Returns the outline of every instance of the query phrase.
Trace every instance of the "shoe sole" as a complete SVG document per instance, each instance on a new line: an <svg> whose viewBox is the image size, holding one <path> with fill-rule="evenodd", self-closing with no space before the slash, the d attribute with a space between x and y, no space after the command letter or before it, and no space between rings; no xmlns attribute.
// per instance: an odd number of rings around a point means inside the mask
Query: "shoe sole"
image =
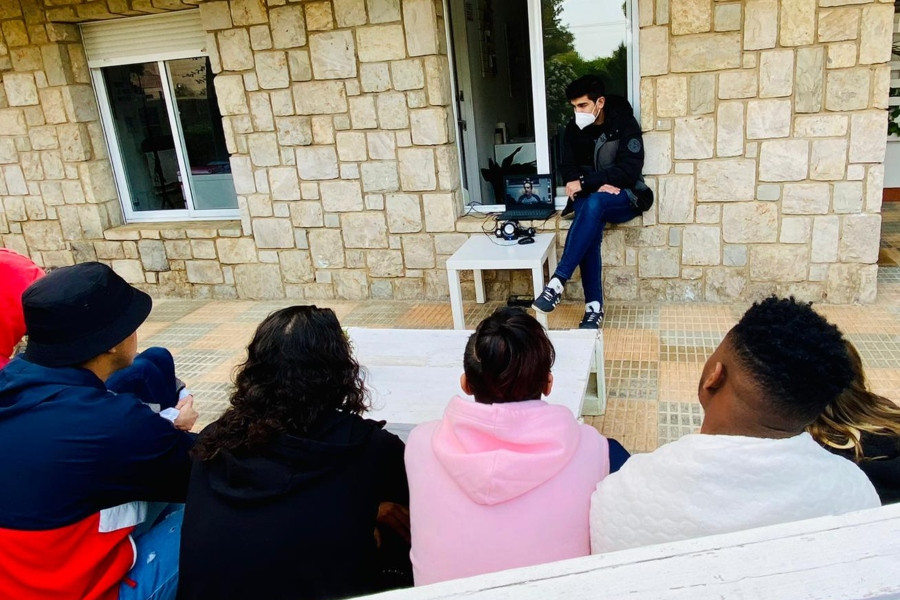
<svg viewBox="0 0 900 600"><path fill-rule="evenodd" d="M550 314L556 308L555 306L551 308L552 309L546 311L540 308L533 304L532 303L531 308L534 310L542 314Z"/></svg>

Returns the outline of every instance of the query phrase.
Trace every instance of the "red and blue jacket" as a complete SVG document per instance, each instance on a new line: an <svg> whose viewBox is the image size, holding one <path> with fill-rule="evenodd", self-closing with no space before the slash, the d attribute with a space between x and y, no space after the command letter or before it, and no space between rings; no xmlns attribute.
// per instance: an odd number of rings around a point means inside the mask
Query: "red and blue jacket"
<svg viewBox="0 0 900 600"><path fill-rule="evenodd" d="M146 515L146 501L184 502L190 470L188 453L196 438L178 430L130 394L113 394L92 372L79 368L47 368L17 357L0 371L0 492L0 597L21 600L116 600L120 586L136 557L130 534Z"/></svg>

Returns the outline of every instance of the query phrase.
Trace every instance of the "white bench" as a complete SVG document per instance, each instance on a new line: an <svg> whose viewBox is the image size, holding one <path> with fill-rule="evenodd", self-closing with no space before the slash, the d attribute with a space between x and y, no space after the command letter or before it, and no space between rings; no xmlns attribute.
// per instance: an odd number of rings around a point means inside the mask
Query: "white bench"
<svg viewBox="0 0 900 600"><path fill-rule="evenodd" d="M469 600L541 600L563 598L570 600L593 600L599 598L627 598L631 600L717 600L722 598L773 599L884 600L900 598L900 504L838 516L827 517L563 561L369 596L372 600L441 600L451 598L465 598Z"/></svg>
<svg viewBox="0 0 900 600"><path fill-rule="evenodd" d="M347 328L357 361L368 371L367 386L371 392L373 408L366 416L396 424L414 424L440 419L449 400L455 395L464 395L459 386L459 378L463 371L463 356L465 345L471 331L455 330L416 330ZM553 390L546 401L567 406L576 417L581 417L592 371L597 371L598 391L597 396L605 401L602 365L602 337L598 338L595 331L573 330L549 331L556 353Z"/></svg>
<svg viewBox="0 0 900 600"><path fill-rule="evenodd" d="M543 233L535 235L533 244L521 245L514 241L508 241L484 235L473 235L446 261L454 329L464 329L465 325L459 271L464 270L473 270L475 283L476 302L485 303L485 295L482 270L504 270L525 269L532 270L533 292L535 297L541 293L544 287L543 264L547 261L551 277L557 266L556 233ZM547 315L537 311L536 318L547 328Z"/></svg>

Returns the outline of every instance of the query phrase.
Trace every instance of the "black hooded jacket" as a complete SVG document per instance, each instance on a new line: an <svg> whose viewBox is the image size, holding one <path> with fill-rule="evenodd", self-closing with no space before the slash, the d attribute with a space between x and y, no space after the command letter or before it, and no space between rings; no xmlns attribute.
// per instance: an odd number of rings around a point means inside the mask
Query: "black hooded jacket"
<svg viewBox="0 0 900 600"><path fill-rule="evenodd" d="M601 125L592 124L580 130L572 118L567 125L564 134L564 147L560 166L562 178L565 183L581 179L583 191L590 193L595 192L605 183L624 189L633 189L641 177L644 160L644 150L640 125L635 118L630 103L623 97L610 95L605 97L604 111L606 117Z"/></svg>
<svg viewBox="0 0 900 600"><path fill-rule="evenodd" d="M408 487L403 460L404 444L398 437L381 429L382 424L338 411L308 440L283 434L263 451L246 454L225 453L208 462L194 461L188 493L182 533L178 598L182 600L311 599L341 598L379 591L377 557L373 532L379 503L385 501L408 505Z"/></svg>

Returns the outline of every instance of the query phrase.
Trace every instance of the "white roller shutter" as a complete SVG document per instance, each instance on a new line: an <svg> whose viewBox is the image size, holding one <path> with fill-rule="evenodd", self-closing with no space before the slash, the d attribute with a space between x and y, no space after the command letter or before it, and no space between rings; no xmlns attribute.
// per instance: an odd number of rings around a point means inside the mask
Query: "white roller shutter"
<svg viewBox="0 0 900 600"><path fill-rule="evenodd" d="M206 55L206 36L201 24L199 10L185 10L166 14L118 19L81 25L83 41L89 67L93 68L158 60L167 60Z"/></svg>

